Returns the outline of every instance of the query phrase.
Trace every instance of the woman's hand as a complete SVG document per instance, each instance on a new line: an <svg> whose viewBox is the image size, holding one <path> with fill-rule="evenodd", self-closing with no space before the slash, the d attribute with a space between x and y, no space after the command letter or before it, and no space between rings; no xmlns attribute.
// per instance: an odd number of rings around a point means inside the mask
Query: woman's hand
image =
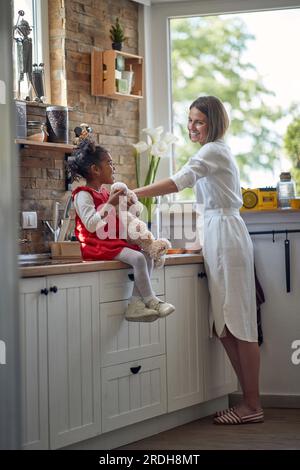
<svg viewBox="0 0 300 470"><path fill-rule="evenodd" d="M150 197L161 196L167 194L174 193L178 192L178 189L176 185L171 178L167 178L166 179L156 182L148 186L142 187L143 188L138 188L134 190L135 193L138 198L143 197Z"/></svg>
<svg viewBox="0 0 300 470"><path fill-rule="evenodd" d="M121 196L125 196L125 191L123 190L119 190L110 195L109 200L108 199L107 204L109 204L113 206L118 206L119 204L119 199Z"/></svg>

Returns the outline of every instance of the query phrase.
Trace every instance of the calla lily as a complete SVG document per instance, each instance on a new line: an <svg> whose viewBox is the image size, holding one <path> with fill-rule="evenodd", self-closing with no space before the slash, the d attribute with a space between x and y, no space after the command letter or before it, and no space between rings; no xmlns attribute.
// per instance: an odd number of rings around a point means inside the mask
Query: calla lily
<svg viewBox="0 0 300 470"><path fill-rule="evenodd" d="M160 137L163 132L163 127L161 126L158 127L153 129L151 128L146 128L141 131L148 135L151 139L153 144L159 141L160 139Z"/></svg>
<svg viewBox="0 0 300 470"><path fill-rule="evenodd" d="M178 140L178 138L176 136L169 132L167 132L164 136L162 140L168 145L176 143Z"/></svg>
<svg viewBox="0 0 300 470"><path fill-rule="evenodd" d="M151 147L145 142L141 141L136 144L132 144L133 146L136 150L137 154L140 154L148 150Z"/></svg>
<svg viewBox="0 0 300 470"><path fill-rule="evenodd" d="M141 159L140 154L147 151L148 163L148 168L144 183L142 186L147 186L153 183L155 179L161 158L167 157L170 145L176 142L177 138L172 133L168 132L163 136L162 135L164 131L163 127L161 126L155 128L146 128L142 130L151 140L151 144L149 145L144 142L139 142L133 146L136 150L136 156L135 161L137 185L140 188L140 161ZM140 198L140 200L147 210L147 219L149 224L151 224L153 204L155 198L149 197Z"/></svg>
<svg viewBox="0 0 300 470"><path fill-rule="evenodd" d="M155 156L160 157L162 158L167 156L168 148L168 147L167 143L163 141L159 141L152 146L152 154Z"/></svg>

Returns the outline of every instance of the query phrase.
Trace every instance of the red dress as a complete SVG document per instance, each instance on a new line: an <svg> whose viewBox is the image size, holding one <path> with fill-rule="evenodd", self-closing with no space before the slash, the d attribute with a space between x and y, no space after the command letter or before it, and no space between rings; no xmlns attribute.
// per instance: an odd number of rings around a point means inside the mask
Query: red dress
<svg viewBox="0 0 300 470"><path fill-rule="evenodd" d="M126 247L139 251L140 249L137 245L131 244L124 239L120 239L119 236L120 223L119 218L115 215L109 214L107 218L108 224L105 226L108 227L112 221L111 217L113 217L113 226L115 226L115 233L113 238L108 238L102 239L97 236L97 232L89 232L76 212L75 223L75 234L81 245L81 252L84 260L112 260ZM101 205L106 203L109 198L109 192L105 189L101 189L100 192L97 191L85 186L79 186L72 193L73 202L76 194L81 191L86 191L90 193L94 202L96 210Z"/></svg>

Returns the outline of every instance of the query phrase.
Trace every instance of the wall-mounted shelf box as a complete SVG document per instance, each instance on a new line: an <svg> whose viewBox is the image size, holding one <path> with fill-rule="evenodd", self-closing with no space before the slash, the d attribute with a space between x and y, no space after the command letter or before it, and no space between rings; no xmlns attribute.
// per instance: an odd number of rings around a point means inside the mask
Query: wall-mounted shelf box
<svg viewBox="0 0 300 470"><path fill-rule="evenodd" d="M115 50L101 51L95 48L92 50L91 63L91 92L93 96L102 96L117 99L143 99L143 58L139 56ZM117 91L116 80L116 59L118 55L123 56L125 63L125 70L128 71L132 70L134 73L134 82L132 92L131 94L125 94Z"/></svg>

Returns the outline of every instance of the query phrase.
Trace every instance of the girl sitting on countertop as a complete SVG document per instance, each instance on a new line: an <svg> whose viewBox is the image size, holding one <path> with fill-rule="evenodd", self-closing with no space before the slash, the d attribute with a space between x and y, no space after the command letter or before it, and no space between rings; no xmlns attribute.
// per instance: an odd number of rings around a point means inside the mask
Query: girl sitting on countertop
<svg viewBox="0 0 300 470"><path fill-rule="evenodd" d="M75 234L80 243L83 260L117 260L132 266L134 273L134 286L132 296L125 312L125 318L129 321L137 321L150 322L174 312L175 308L171 305L158 299L153 292L150 279L153 267L153 260L140 250L137 245L131 244L118 236L121 231L120 222L115 209L119 204L119 198L124 194L122 190L110 194L102 185L113 185L115 169L112 159L108 151L90 140L83 140L74 151L68 163L68 168L72 181L77 181L84 177L87 185L78 187L71 193L76 213L75 222Z"/></svg>

